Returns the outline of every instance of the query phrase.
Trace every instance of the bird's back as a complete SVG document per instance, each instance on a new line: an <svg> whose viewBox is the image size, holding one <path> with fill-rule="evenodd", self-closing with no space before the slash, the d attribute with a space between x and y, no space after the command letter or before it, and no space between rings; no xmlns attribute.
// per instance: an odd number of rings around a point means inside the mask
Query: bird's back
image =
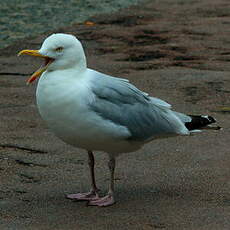
<svg viewBox="0 0 230 230"><path fill-rule="evenodd" d="M126 127L130 132L129 140L146 142L147 141L156 138L181 134L189 134L189 132L179 117L171 110L171 106L167 103L159 99L151 97L146 93L141 91L131 84L125 79L116 78L105 75L95 71L91 70L92 80L92 90L95 96L95 101L90 105L92 110L104 119L106 120L110 120L115 123Z"/></svg>

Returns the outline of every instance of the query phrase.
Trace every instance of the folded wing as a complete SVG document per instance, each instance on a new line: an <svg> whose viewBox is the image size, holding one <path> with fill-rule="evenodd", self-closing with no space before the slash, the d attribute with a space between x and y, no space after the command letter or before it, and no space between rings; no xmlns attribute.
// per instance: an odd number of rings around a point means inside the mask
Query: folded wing
<svg viewBox="0 0 230 230"><path fill-rule="evenodd" d="M95 100L89 105L91 109L105 120L109 120L116 124L124 126L130 131L131 135L128 139L131 140L142 141L146 141L162 137L180 134L185 135L190 133L181 120L170 108L172 107L167 103L160 99L151 97L146 93L141 91L131 84L125 79L117 78L102 74L92 70L93 72L93 76L91 84L92 90L95 96Z"/></svg>

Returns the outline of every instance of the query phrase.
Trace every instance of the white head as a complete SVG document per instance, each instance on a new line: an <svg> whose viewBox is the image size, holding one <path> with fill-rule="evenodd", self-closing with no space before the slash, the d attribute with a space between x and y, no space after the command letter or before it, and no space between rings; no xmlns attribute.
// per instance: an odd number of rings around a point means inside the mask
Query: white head
<svg viewBox="0 0 230 230"><path fill-rule="evenodd" d="M55 60L52 63L48 68L48 70L52 70L63 69L71 68L75 66L77 66L80 68L85 68L86 66L86 60L83 48L79 40L74 36L69 34L58 33L54 34L53 34L47 38L46 38L38 52L42 55L47 56Z"/></svg>
<svg viewBox="0 0 230 230"><path fill-rule="evenodd" d="M83 48L79 40L74 36L69 34L57 33L58 34L53 34L44 40L43 44L39 50L22 50L18 55L25 54L40 57L46 59L44 65L40 67L40 69L35 72L27 82L30 83L38 77L45 71L51 71L67 69L76 67L76 69L81 70L86 68L86 59Z"/></svg>

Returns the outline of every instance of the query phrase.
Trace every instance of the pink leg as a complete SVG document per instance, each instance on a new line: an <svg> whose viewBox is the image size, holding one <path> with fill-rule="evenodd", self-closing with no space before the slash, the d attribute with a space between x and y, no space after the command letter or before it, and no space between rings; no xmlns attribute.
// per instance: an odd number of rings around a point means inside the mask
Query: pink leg
<svg viewBox="0 0 230 230"><path fill-rule="evenodd" d="M103 197L90 200L88 203L88 205L93 206L97 206L104 207L112 205L115 203L114 194L114 177L115 163L115 159L112 157L111 156L108 164L110 172L111 177L110 180L110 184L109 191L107 195Z"/></svg>
<svg viewBox="0 0 230 230"><path fill-rule="evenodd" d="M91 184L91 190L88 192L84 193L70 194L66 196L66 198L74 200L84 201L84 200L88 201L92 200L97 199L99 198L98 193L98 189L96 185L94 169L94 157L92 151L88 151L88 162L90 170Z"/></svg>
<svg viewBox="0 0 230 230"><path fill-rule="evenodd" d="M114 196L112 194L107 194L106 196L96 199L92 200L91 199L88 203L89 206L96 206L105 207L113 205L115 203Z"/></svg>

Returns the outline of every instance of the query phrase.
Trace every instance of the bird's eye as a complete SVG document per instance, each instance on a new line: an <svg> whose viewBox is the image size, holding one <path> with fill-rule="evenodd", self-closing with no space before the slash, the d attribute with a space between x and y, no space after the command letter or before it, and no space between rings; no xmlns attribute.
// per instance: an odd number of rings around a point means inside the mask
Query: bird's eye
<svg viewBox="0 0 230 230"><path fill-rule="evenodd" d="M61 52L63 49L63 47L58 47L54 50L57 52Z"/></svg>

